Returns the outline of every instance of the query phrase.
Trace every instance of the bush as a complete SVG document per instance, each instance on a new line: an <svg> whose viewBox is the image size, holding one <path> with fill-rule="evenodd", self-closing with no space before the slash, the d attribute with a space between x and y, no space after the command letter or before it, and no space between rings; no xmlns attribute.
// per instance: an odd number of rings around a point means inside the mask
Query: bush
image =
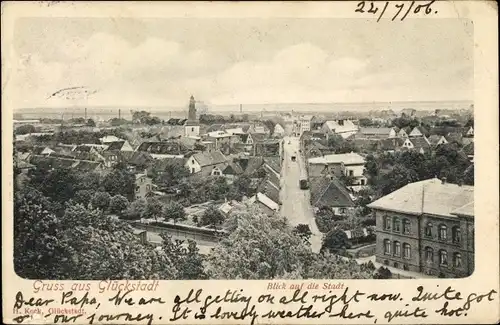
<svg viewBox="0 0 500 325"><path fill-rule="evenodd" d="M323 247L328 250L332 253L338 253L344 251L348 248L350 248L350 244L348 240L347 234L342 230L338 229L334 229L326 234L323 241Z"/></svg>
<svg viewBox="0 0 500 325"><path fill-rule="evenodd" d="M335 220L329 215L320 212L316 215L315 219L317 226L320 231L324 233L328 233L330 231L335 228Z"/></svg>
<svg viewBox="0 0 500 325"><path fill-rule="evenodd" d="M374 276L375 279L391 279L392 277L392 273L388 268L381 266L377 271Z"/></svg>
<svg viewBox="0 0 500 325"><path fill-rule="evenodd" d="M171 219L175 222L179 220L184 220L186 216L185 214L184 207L180 204L179 203L174 201L164 206L162 212L166 220Z"/></svg>
<svg viewBox="0 0 500 325"><path fill-rule="evenodd" d="M122 216L123 219L132 220L137 220L142 218L146 209L147 204L146 200L142 199L138 199L130 204L128 208Z"/></svg>
<svg viewBox="0 0 500 325"><path fill-rule="evenodd" d="M199 223L199 225L203 226L207 226L208 225L214 228L217 228L217 226L222 224L224 220L224 217L220 211L213 205L210 205L204 212Z"/></svg>
<svg viewBox="0 0 500 325"><path fill-rule="evenodd" d="M129 205L129 201L124 196L118 195L114 195L111 199L109 207L111 213L114 213L120 215L124 212L123 211L127 209Z"/></svg>
<svg viewBox="0 0 500 325"><path fill-rule="evenodd" d="M91 200L91 203L93 207L100 209L104 212L108 207L110 203L111 197L109 193L105 192L96 192L93 196Z"/></svg>

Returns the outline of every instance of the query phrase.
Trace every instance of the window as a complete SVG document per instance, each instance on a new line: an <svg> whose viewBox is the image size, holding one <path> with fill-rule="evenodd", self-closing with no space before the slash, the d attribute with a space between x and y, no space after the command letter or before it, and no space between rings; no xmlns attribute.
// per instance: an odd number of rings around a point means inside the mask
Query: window
<svg viewBox="0 0 500 325"><path fill-rule="evenodd" d="M442 240L446 240L447 238L447 229L446 225L440 225L439 228L439 239Z"/></svg>
<svg viewBox="0 0 500 325"><path fill-rule="evenodd" d="M433 253L433 249L430 247L426 247L425 250L425 257L426 261L432 263L433 261L434 254Z"/></svg>
<svg viewBox="0 0 500 325"><path fill-rule="evenodd" d="M194 127L192 127L191 130L191 132L194 132Z"/></svg>
<svg viewBox="0 0 500 325"><path fill-rule="evenodd" d="M390 217L388 216L384 216L383 219L384 225L384 229L386 230L390 230L391 227L390 222Z"/></svg>
<svg viewBox="0 0 500 325"><path fill-rule="evenodd" d="M136 186L136 192L139 192L140 188L139 186Z"/></svg>
<svg viewBox="0 0 500 325"><path fill-rule="evenodd" d="M195 173L195 168L191 168L191 173Z"/></svg>
<svg viewBox="0 0 500 325"><path fill-rule="evenodd" d="M461 241L461 231L459 227L457 226L456 226L452 228L452 237L453 243L459 244Z"/></svg>
<svg viewBox="0 0 500 325"><path fill-rule="evenodd" d="M401 246L399 242L397 241L395 241L394 244L394 256L396 256L400 257L401 253Z"/></svg>
<svg viewBox="0 0 500 325"><path fill-rule="evenodd" d="M408 219L404 219L403 222L403 233L405 234L409 234L411 230L410 221Z"/></svg>
<svg viewBox="0 0 500 325"><path fill-rule="evenodd" d="M386 239L384 241L384 254L390 255L391 253L391 245L390 240Z"/></svg>
<svg viewBox="0 0 500 325"><path fill-rule="evenodd" d="M349 170L349 176L354 176L354 171L353 170Z"/></svg>
<svg viewBox="0 0 500 325"><path fill-rule="evenodd" d="M462 265L462 261L461 254L459 253L455 253L453 259L453 265L456 267L461 267Z"/></svg>
<svg viewBox="0 0 500 325"><path fill-rule="evenodd" d="M432 227L433 227L432 223L428 222L425 228L425 236L430 237L432 237Z"/></svg>
<svg viewBox="0 0 500 325"><path fill-rule="evenodd" d="M439 254L440 260L440 265L447 265L448 263L448 256L447 251L443 250L440 250Z"/></svg>
<svg viewBox="0 0 500 325"><path fill-rule="evenodd" d="M400 224L400 219L396 217L393 220L393 230L396 232L400 232L401 225Z"/></svg>
<svg viewBox="0 0 500 325"><path fill-rule="evenodd" d="M410 259L411 257L411 248L410 244L406 243L404 243L403 246L403 257L406 259Z"/></svg>
<svg viewBox="0 0 500 325"><path fill-rule="evenodd" d="M150 191L151 187L148 183L146 186L146 190L149 191Z"/></svg>
<svg viewBox="0 0 500 325"><path fill-rule="evenodd" d="M365 180L363 179L361 179L361 185L365 185Z"/></svg>
<svg viewBox="0 0 500 325"><path fill-rule="evenodd" d="M339 211L340 214L345 214L346 212L346 208L340 208Z"/></svg>

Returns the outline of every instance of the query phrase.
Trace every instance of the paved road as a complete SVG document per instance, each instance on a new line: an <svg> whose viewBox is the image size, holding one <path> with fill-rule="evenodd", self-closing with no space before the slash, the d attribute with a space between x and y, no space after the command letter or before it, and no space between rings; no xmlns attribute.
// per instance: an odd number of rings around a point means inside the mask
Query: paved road
<svg viewBox="0 0 500 325"><path fill-rule="evenodd" d="M322 238L322 234L317 227L314 218L314 214L310 202L310 194L309 190L301 190L299 186L299 182L301 175L305 175L305 164L299 153L299 139L295 137L285 137L284 142L284 158L282 170L281 185L281 199L282 203L281 214L287 218L293 227L299 224L308 224L313 235L311 237L311 247L314 252L319 252L321 247ZM291 155L296 155L297 161L292 163L291 159Z"/></svg>

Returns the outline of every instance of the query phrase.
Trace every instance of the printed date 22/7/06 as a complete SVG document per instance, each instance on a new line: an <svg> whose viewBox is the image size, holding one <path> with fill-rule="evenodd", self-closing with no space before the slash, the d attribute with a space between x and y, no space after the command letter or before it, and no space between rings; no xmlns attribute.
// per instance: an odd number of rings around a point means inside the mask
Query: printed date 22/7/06
<svg viewBox="0 0 500 325"><path fill-rule="evenodd" d="M397 19L401 21L405 20L408 16L422 13L425 15L436 14L439 12L431 7L436 0L432 0L424 3L420 1L394 2L387 1L383 2L371 1L362 1L358 2L355 12L371 14L378 18L377 23L385 16L393 21Z"/></svg>

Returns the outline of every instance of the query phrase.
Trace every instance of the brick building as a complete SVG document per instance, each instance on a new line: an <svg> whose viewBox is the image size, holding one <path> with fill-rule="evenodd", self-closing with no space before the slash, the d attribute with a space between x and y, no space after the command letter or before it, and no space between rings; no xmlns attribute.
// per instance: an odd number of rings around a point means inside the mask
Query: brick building
<svg viewBox="0 0 500 325"><path fill-rule="evenodd" d="M473 273L474 267L474 187L447 183L435 178L409 184L367 205L374 210L376 218L376 235L377 239L376 254L376 261L380 263L405 270L443 277L465 277Z"/></svg>

